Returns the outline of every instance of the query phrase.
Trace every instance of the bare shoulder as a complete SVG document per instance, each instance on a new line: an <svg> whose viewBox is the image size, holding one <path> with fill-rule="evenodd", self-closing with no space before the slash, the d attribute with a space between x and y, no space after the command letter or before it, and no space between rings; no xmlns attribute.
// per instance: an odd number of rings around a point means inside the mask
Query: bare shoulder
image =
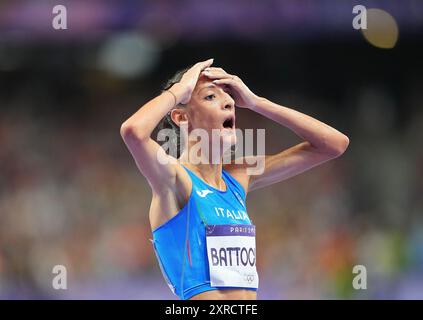
<svg viewBox="0 0 423 320"><path fill-rule="evenodd" d="M253 168L256 168L257 164L257 159L256 157L249 159L246 157L239 161L235 161L235 160L230 163L223 166L224 169L242 185L246 194L248 193L251 177L251 172L254 172ZM247 161L249 160L255 160L253 161Z"/></svg>

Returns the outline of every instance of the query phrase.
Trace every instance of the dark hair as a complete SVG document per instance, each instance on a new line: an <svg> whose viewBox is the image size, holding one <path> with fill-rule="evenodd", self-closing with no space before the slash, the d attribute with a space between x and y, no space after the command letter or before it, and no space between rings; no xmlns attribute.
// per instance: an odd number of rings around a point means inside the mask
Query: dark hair
<svg viewBox="0 0 423 320"><path fill-rule="evenodd" d="M159 130L164 129L170 129L174 131L176 135L176 140L169 137L168 142L176 146L177 154L177 158L179 158L180 154L181 137L180 132L180 128L171 118L170 111L161 121L158 128ZM176 72L162 87L161 93L171 88L175 84L179 82L186 71L187 71L192 67L190 66ZM182 106L180 103L178 106Z"/></svg>

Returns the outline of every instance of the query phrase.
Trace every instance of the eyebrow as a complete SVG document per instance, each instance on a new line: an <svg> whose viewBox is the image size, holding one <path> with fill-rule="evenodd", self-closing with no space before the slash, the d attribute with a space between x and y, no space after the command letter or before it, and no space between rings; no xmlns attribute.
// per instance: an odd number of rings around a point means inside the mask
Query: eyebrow
<svg viewBox="0 0 423 320"><path fill-rule="evenodd" d="M199 96L200 92L204 89L206 89L215 88L213 89L220 87L213 84L211 84L209 85L204 87L200 89L197 93ZM226 88L222 88L224 92L228 92L224 89Z"/></svg>
<svg viewBox="0 0 423 320"><path fill-rule="evenodd" d="M213 88L217 88L217 86L213 84L211 84L209 85L204 87L199 90L197 94L199 95L202 90L204 89Z"/></svg>

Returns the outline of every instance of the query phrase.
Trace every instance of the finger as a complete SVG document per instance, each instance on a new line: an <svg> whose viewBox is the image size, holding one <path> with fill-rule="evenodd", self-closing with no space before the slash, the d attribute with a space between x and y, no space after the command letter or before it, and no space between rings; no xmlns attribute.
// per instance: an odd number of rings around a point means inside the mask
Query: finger
<svg viewBox="0 0 423 320"><path fill-rule="evenodd" d="M211 66L214 61L214 58L209 59L207 60L202 62L201 64L201 68L202 70L206 68Z"/></svg>
<svg viewBox="0 0 423 320"><path fill-rule="evenodd" d="M224 70L222 68L208 67L203 70L210 73L211 73L223 75L228 75L228 73Z"/></svg>
<svg viewBox="0 0 423 320"><path fill-rule="evenodd" d="M210 67L206 68L207 70L220 72L225 73L227 73L225 70L219 67Z"/></svg>
<svg viewBox="0 0 423 320"><path fill-rule="evenodd" d="M210 59L208 60L203 62L196 65L195 71L198 77L199 76L201 72L202 73L204 69L208 67L213 63L214 59Z"/></svg>
<svg viewBox="0 0 423 320"><path fill-rule="evenodd" d="M211 65L213 63L214 59L215 58L212 58L207 60L199 62L198 62L192 66L191 70L195 71L200 72Z"/></svg>
<svg viewBox="0 0 423 320"><path fill-rule="evenodd" d="M202 61L200 61L194 64L196 65L193 66L211 65L212 61L213 63L214 58L212 58Z"/></svg>
<svg viewBox="0 0 423 320"><path fill-rule="evenodd" d="M210 68L206 68L208 69L202 71L203 74L209 78L213 79L222 78L230 78L234 76L232 75L231 75L223 71L224 72L217 70L211 70Z"/></svg>
<svg viewBox="0 0 423 320"><path fill-rule="evenodd" d="M213 58L200 62L196 63L190 70L195 78L198 78L200 74L202 71L203 70L212 64L214 60L214 58Z"/></svg>
<svg viewBox="0 0 423 320"><path fill-rule="evenodd" d="M233 78L222 78L218 79L211 81L215 84L224 84L232 86L236 86L237 84L236 80Z"/></svg>
<svg viewBox="0 0 423 320"><path fill-rule="evenodd" d="M232 78L231 75L224 74L210 73L206 73L208 72L204 73L203 71L202 75L203 73L207 78L212 79L230 79Z"/></svg>

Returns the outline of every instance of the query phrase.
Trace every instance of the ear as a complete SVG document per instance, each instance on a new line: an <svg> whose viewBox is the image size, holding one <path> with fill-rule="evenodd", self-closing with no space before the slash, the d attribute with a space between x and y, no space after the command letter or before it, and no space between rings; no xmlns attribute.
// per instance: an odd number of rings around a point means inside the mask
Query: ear
<svg viewBox="0 0 423 320"><path fill-rule="evenodd" d="M188 122L188 118L186 110L186 108L176 108L172 110L170 116L173 122L179 126L180 127L182 122Z"/></svg>

